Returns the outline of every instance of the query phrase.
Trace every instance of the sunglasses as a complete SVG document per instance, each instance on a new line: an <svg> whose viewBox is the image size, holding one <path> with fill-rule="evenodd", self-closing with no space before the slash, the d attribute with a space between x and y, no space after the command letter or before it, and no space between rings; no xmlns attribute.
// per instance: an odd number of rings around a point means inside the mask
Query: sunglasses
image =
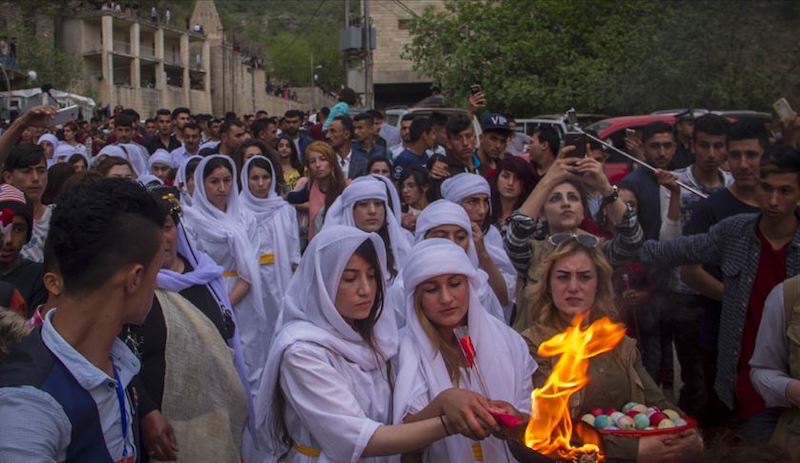
<svg viewBox="0 0 800 463"><path fill-rule="evenodd" d="M597 247L600 241L600 239L594 235L569 233L558 233L549 236L547 240L552 245L556 247L566 242L573 241L573 240L577 242L582 246L586 248L593 249Z"/></svg>

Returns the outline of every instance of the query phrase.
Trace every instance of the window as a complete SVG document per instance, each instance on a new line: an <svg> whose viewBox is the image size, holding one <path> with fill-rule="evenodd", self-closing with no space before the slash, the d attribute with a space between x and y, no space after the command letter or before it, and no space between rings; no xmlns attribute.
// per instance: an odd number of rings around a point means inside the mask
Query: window
<svg viewBox="0 0 800 463"><path fill-rule="evenodd" d="M398 22L398 29L401 30L408 30L410 29L412 20L410 19L399 19Z"/></svg>

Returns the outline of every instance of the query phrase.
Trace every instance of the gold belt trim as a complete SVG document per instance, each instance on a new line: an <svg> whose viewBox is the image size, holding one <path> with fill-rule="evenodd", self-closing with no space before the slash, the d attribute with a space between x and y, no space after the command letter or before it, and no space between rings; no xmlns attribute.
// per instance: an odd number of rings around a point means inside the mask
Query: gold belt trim
<svg viewBox="0 0 800 463"><path fill-rule="evenodd" d="M236 271L226 271L222 273L223 277L238 277L238 272Z"/></svg>
<svg viewBox="0 0 800 463"><path fill-rule="evenodd" d="M472 443L471 448L475 461L483 461L483 455L482 448L480 443Z"/></svg>
<svg viewBox="0 0 800 463"><path fill-rule="evenodd" d="M319 457L321 454L321 450L304 446L300 444L296 443L292 446L296 451L302 455L310 457Z"/></svg>
<svg viewBox="0 0 800 463"><path fill-rule="evenodd" d="M264 265L270 265L274 264L275 260L275 256L274 253L266 253L259 256L259 264L263 266Z"/></svg>

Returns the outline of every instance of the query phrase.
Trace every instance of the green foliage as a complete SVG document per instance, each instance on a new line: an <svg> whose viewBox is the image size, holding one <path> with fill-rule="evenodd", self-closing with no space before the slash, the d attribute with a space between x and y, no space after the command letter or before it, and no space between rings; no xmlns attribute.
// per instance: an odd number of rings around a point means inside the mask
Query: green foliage
<svg viewBox="0 0 800 463"><path fill-rule="evenodd" d="M38 76L33 85L50 84L59 89L68 89L80 78L80 56L74 56L55 47L52 38L44 38L33 31L29 22L15 22L4 28L0 29L0 36L16 37L17 47L17 71L24 74L31 70L35 70Z"/></svg>
<svg viewBox="0 0 800 463"><path fill-rule="evenodd" d="M432 76L435 84L453 104L463 103L471 83L481 83L493 110L507 110L519 115L561 112L572 106L584 112L633 113L668 107L765 108L780 95L796 91L800 80L793 71L800 65L800 54L796 54L794 33L800 20L798 4L790 1L757 2L742 0L678 0L667 2L651 0L448 0L443 11L429 9L412 23L412 43L404 50L419 72Z"/></svg>

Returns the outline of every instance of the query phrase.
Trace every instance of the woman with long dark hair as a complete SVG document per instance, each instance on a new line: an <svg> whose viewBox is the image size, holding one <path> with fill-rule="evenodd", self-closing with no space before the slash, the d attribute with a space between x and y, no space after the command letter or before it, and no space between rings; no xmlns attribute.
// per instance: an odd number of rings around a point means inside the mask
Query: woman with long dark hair
<svg viewBox="0 0 800 463"><path fill-rule="evenodd" d="M287 136L283 135L279 137L277 146L278 158L279 163L284 175L284 179L289 191L293 191L296 187L297 183L304 174L304 168L303 164L300 160L297 148L292 139Z"/></svg>
<svg viewBox="0 0 800 463"><path fill-rule="evenodd" d="M497 227L500 234L504 236L512 213L519 208L535 186L537 181L537 176L531 164L522 158L511 156L507 156L497 162L498 174L493 177L490 182L491 190L491 223Z"/></svg>

